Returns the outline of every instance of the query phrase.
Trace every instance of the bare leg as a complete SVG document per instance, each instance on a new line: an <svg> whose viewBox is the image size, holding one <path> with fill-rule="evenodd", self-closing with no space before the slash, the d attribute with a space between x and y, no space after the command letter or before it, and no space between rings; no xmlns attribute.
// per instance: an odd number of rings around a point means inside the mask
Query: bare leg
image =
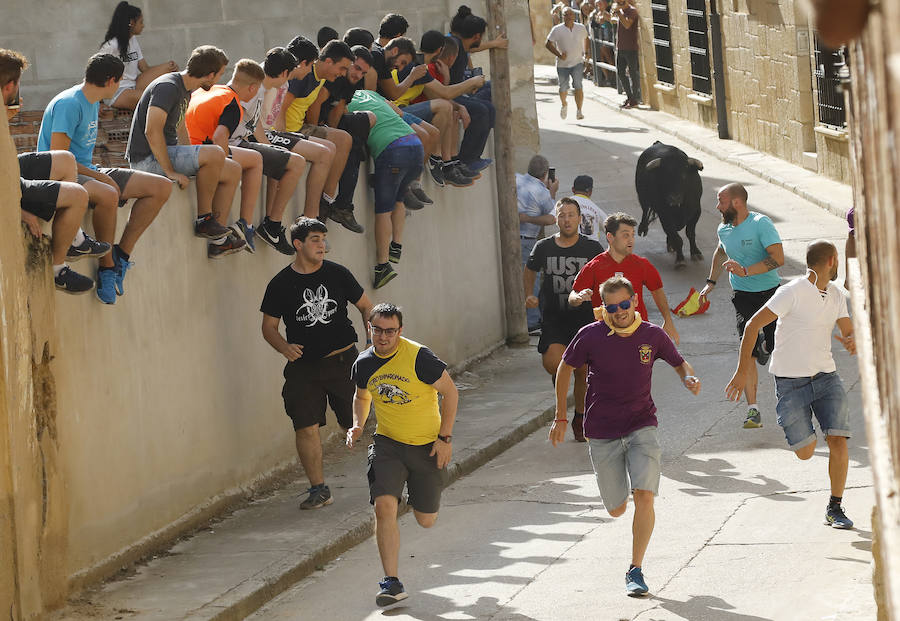
<svg viewBox="0 0 900 621"><path fill-rule="evenodd" d="M578 111L581 111L584 98L584 94L583 89L574 89L574 95L576 106Z"/></svg>
<svg viewBox="0 0 900 621"><path fill-rule="evenodd" d="M302 140L293 147L292 151L304 157L310 166L307 176L304 209L304 215L313 218L318 216L319 203L336 154L335 144L328 141L313 138L309 140Z"/></svg>
<svg viewBox="0 0 900 621"><path fill-rule="evenodd" d="M288 202L293 194L306 168L306 161L302 156L292 153L283 176L278 182L277 189L270 208L268 204L266 214L270 220L281 222Z"/></svg>
<svg viewBox="0 0 900 621"><path fill-rule="evenodd" d="M324 478L322 458L322 449L318 424L295 430L295 442L298 455L311 486L320 485L324 483Z"/></svg>
<svg viewBox="0 0 900 621"><path fill-rule="evenodd" d="M233 161L237 162L241 168L241 193L240 216L246 223L252 223L253 218L262 182L262 155L256 151L239 147L231 147Z"/></svg>
<svg viewBox="0 0 900 621"><path fill-rule="evenodd" d="M745 389L745 394L748 404L756 403L758 378L757 364L754 358L747 372L747 379Z"/></svg>
<svg viewBox="0 0 900 621"><path fill-rule="evenodd" d="M73 241L87 211L89 199L87 191L79 184L72 182L61 182L56 206L57 210L53 218L51 228L52 238L51 242L52 262L54 266L62 265L65 261L67 252Z"/></svg>
<svg viewBox="0 0 900 621"><path fill-rule="evenodd" d="M587 389L587 366L585 365L575 370L574 375L574 409L577 414L584 414L586 393Z"/></svg>
<svg viewBox="0 0 900 621"><path fill-rule="evenodd" d="M77 178L77 164L75 159L71 152L67 151L51 151L51 163L50 180L59 181L76 182Z"/></svg>
<svg viewBox="0 0 900 621"><path fill-rule="evenodd" d="M84 183L84 187L89 196L89 202L94 205L92 220L96 237L100 241L109 243L111 247L114 242L119 195L115 188L101 181L92 179ZM115 263L112 256L112 251L99 258L100 267L114 267Z"/></svg>
<svg viewBox="0 0 900 621"><path fill-rule="evenodd" d="M127 255L133 253L136 242L153 221L171 194L173 185L170 180L161 176L135 171L125 188L122 188L122 198L128 199L133 198L137 199L132 206L129 218L118 245Z"/></svg>
<svg viewBox="0 0 900 621"><path fill-rule="evenodd" d="M635 489L633 493L635 508L635 513L633 521L633 540L632 565L640 567L642 563L655 523L654 499L652 491Z"/></svg>
<svg viewBox="0 0 900 621"><path fill-rule="evenodd" d="M418 524L424 528L429 528L433 527L437 519L438 513L424 513L414 509L413 512Z"/></svg>
<svg viewBox="0 0 900 621"><path fill-rule="evenodd" d="M452 119L448 127L448 131L441 133L441 151L442 159L446 162L450 161L455 154L457 146L459 143L459 118L458 114L455 110L452 115Z"/></svg>
<svg viewBox="0 0 900 621"><path fill-rule="evenodd" d="M204 216L212 212L213 200L222 176L226 158L224 151L217 146L208 145L201 148L199 154L199 161L200 167L196 175L197 209L198 216Z"/></svg>
<svg viewBox="0 0 900 621"><path fill-rule="evenodd" d="M222 176L218 182L212 203L212 212L215 219L223 226L227 225L230 210L237 187L242 175L242 168L238 163L231 159L226 159L222 171ZM258 192L259 186L256 187Z"/></svg>
<svg viewBox="0 0 900 621"><path fill-rule="evenodd" d="M829 447L829 463L828 468L831 487L831 495L838 497L842 497L845 488L849 464L849 459L847 443L847 438L840 436L827 436L826 441Z"/></svg>
<svg viewBox="0 0 900 621"><path fill-rule="evenodd" d="M559 96L561 101L561 105L564 107L567 106L567 91L559 91Z"/></svg>
<svg viewBox="0 0 900 621"><path fill-rule="evenodd" d="M397 576L399 563L398 559L400 543L399 530L397 519L398 501L396 497L388 495L382 495L374 498L376 540L385 576Z"/></svg>
<svg viewBox="0 0 900 621"><path fill-rule="evenodd" d="M343 173L352 144L352 138L348 133L342 130L328 128L327 139L335 145L335 156L324 187L324 192L333 197L337 196L339 180Z"/></svg>

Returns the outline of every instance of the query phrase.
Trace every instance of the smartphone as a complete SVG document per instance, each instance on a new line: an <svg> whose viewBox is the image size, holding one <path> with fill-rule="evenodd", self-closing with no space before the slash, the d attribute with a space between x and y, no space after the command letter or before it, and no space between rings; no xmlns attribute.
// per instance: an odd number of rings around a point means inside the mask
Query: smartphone
<svg viewBox="0 0 900 621"><path fill-rule="evenodd" d="M422 52L418 52L415 56L415 60L416 64L424 64L425 62L424 55Z"/></svg>
<svg viewBox="0 0 900 621"><path fill-rule="evenodd" d="M549 170L548 174L548 178L551 182L556 180L556 171L555 167L550 167Z"/></svg>
<svg viewBox="0 0 900 621"><path fill-rule="evenodd" d="M483 75L483 69L480 67L476 67L471 70L472 77L477 76Z"/></svg>

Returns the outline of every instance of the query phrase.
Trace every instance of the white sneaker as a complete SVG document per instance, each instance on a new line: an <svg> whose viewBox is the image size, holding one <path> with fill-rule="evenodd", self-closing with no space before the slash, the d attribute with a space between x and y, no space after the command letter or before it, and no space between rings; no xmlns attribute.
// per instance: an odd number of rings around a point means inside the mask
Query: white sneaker
<svg viewBox="0 0 900 621"><path fill-rule="evenodd" d="M560 116L563 120L567 118L567 105L562 105L560 109Z"/></svg>
<svg viewBox="0 0 900 621"><path fill-rule="evenodd" d="M584 118L584 116L581 110L579 108L576 113L576 119L579 120L583 120Z"/></svg>

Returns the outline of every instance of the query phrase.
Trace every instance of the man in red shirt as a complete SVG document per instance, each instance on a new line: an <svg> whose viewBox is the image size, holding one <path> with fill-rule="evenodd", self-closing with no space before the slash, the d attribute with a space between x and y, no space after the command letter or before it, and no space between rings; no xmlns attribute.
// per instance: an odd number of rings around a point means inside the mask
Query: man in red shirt
<svg viewBox="0 0 900 621"><path fill-rule="evenodd" d="M594 308L602 306L603 301L600 295L600 286L608 279L614 276L624 276L632 283L638 300L637 310L643 320L647 320L647 311L643 298L644 286L649 290L663 318L662 328L677 345L681 341L674 325L660 275L654 266L646 259L633 253L637 221L627 213L619 212L611 215L605 220L604 225L609 246L608 250L598 255L583 267L574 281L573 288L568 297L569 305L576 307L586 302L590 302Z"/></svg>

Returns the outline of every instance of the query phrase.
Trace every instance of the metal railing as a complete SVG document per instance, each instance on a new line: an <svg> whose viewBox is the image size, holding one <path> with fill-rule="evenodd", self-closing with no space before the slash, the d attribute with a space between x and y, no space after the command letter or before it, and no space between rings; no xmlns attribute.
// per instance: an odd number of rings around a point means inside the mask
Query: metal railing
<svg viewBox="0 0 900 621"><path fill-rule="evenodd" d="M687 0L687 7L686 12L688 19L689 49L691 65L692 88L695 92L710 95L712 91L712 86L710 70L709 41L706 4L706 0Z"/></svg>
<svg viewBox="0 0 900 621"><path fill-rule="evenodd" d="M593 81L595 85L601 85L601 80L603 76L602 69L611 72L619 93L624 92L618 78L615 57L617 29L615 22L606 27L591 23L588 28L591 50L591 64L593 68ZM599 60L604 57L612 61Z"/></svg>
<svg viewBox="0 0 900 621"><path fill-rule="evenodd" d="M849 66L849 56L846 47L834 51L822 44L818 36L814 34L814 78L816 93L817 120L822 124L838 128L846 127L846 115L843 91L839 74L842 69Z"/></svg>
<svg viewBox="0 0 900 621"><path fill-rule="evenodd" d="M653 34L653 40L656 62L657 80L663 83L674 84L674 77L673 56L671 46L671 33L668 0L656 0L651 2Z"/></svg>

